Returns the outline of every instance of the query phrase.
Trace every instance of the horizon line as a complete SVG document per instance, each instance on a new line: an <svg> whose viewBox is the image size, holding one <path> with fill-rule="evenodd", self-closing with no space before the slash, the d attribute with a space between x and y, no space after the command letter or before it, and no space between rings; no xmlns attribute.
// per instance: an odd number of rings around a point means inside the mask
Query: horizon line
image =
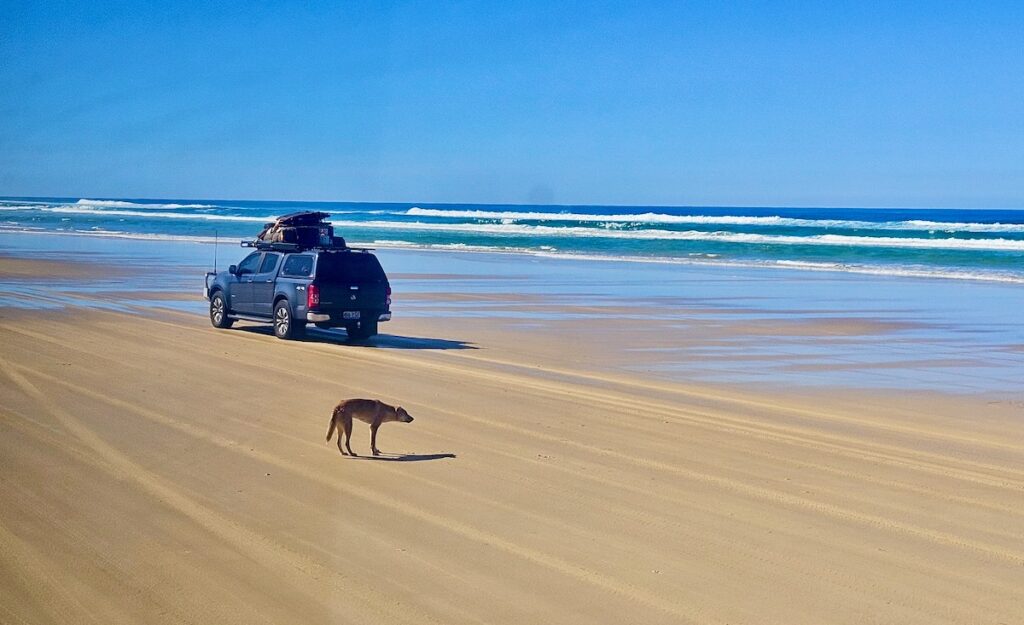
<svg viewBox="0 0 1024 625"><path fill-rule="evenodd" d="M1024 210L1024 206L951 206L943 207L918 205L910 206L877 205L863 206L840 204L793 204L789 205L771 204L647 204L551 203L487 202L465 201L461 202L439 201L350 200L294 199L261 199L249 197L229 198L173 197L143 197L84 195L0 195L0 200L74 200L164 202L168 201L183 202L240 202L350 204L374 204L411 205L415 207L422 204L437 206L563 207L568 208L582 207L621 208L658 208L695 209L704 208L727 209L831 209L835 210L850 209L875 210L994 210L1017 211Z"/></svg>

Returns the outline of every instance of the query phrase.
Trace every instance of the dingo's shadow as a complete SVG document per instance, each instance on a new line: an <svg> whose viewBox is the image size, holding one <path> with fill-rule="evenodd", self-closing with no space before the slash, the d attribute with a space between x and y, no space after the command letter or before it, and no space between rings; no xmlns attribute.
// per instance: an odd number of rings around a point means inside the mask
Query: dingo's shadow
<svg viewBox="0 0 1024 625"><path fill-rule="evenodd" d="M396 462L413 462L435 460L450 458L457 458L456 454L452 453L420 454L402 454L386 453L382 452L379 456L366 455L352 456L346 456L346 458L368 460Z"/></svg>
<svg viewBox="0 0 1024 625"><path fill-rule="evenodd" d="M384 334L380 334L368 339L351 339L344 330L329 330L307 327L305 335L298 341L328 344L357 346L370 348L391 349L426 350L478 349L474 344L463 341L423 337L412 337ZM244 326L234 326L236 330L273 337L272 327L260 325L246 325Z"/></svg>

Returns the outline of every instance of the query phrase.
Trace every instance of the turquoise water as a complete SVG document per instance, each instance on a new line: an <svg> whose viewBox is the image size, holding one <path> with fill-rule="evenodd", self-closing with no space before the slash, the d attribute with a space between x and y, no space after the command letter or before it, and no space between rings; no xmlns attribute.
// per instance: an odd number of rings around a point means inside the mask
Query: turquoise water
<svg viewBox="0 0 1024 625"><path fill-rule="evenodd" d="M278 202L222 200L148 200L80 198L1 198L0 229L13 232L48 232L114 238L212 241L215 237L232 245L237 239L255 236L262 224L278 215L299 210L319 210L331 213L337 232L354 244L387 247L497 251L536 255L650 261L681 264L703 264L1016 283L1024 283L1024 210L684 207L440 205L420 203Z"/></svg>

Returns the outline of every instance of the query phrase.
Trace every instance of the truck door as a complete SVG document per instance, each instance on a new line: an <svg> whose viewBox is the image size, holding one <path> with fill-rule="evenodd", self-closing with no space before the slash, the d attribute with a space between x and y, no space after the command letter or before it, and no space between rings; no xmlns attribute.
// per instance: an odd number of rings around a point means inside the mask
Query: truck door
<svg viewBox="0 0 1024 625"><path fill-rule="evenodd" d="M257 273L252 276L251 286L252 292L252 309L255 314L268 316L272 314L273 299L275 292L275 281L282 254L267 252L264 256Z"/></svg>
<svg viewBox="0 0 1024 625"><path fill-rule="evenodd" d="M258 252L253 252L238 265L234 283L230 286L230 307L232 311L243 314L253 314L253 279L259 267L262 254Z"/></svg>

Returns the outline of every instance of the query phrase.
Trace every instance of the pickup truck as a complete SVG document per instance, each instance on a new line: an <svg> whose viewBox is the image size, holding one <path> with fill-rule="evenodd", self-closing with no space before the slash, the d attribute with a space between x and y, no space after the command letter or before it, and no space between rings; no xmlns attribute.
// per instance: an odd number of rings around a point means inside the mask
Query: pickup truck
<svg viewBox="0 0 1024 625"><path fill-rule="evenodd" d="M238 319L272 323L274 334L281 339L299 338L304 332L308 322L322 328L344 327L351 339L366 339L377 334L379 321L390 321L391 287L378 259L369 251L352 248L315 248L289 252L287 244L262 246L226 271L207 273L204 295L210 302L209 311L211 323L218 328L229 328Z"/></svg>

